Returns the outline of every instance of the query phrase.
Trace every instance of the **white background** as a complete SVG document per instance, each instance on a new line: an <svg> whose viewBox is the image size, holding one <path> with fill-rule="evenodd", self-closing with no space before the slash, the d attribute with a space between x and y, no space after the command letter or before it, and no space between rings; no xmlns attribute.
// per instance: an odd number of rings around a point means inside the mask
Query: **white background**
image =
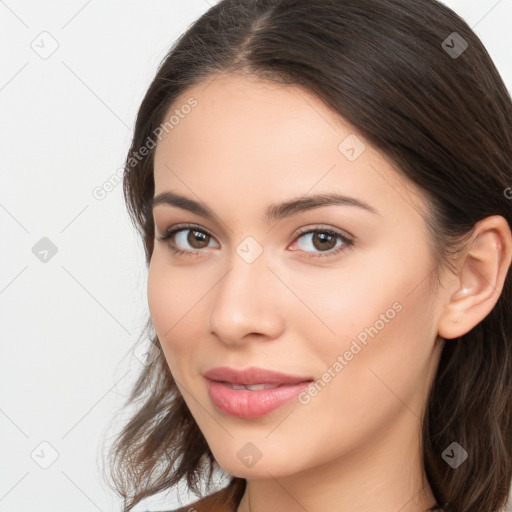
<svg viewBox="0 0 512 512"><path fill-rule="evenodd" d="M178 35L213 4L205 0L155 1L74 0L45 2L8 0L0 2L0 59L1 157L0 222L2 249L0 259L0 512L87 512L120 510L120 502L102 482L100 443L114 413L119 409L142 364L132 352L148 314L146 299L146 272L142 245L129 221L122 198L122 185L116 185L101 201L93 196L93 190L114 177L123 164L138 106L162 58ZM444 2L465 18L483 41L507 85L512 91L512 0L453 0ZM166 498L145 500L136 510L174 509L178 504L175 490ZM31 250L45 236L56 246L57 253L43 264ZM56 51L45 59L36 53L50 50L58 44ZM181 491L182 504L197 499ZM38 465L51 463L54 449L59 456L46 470Z"/></svg>

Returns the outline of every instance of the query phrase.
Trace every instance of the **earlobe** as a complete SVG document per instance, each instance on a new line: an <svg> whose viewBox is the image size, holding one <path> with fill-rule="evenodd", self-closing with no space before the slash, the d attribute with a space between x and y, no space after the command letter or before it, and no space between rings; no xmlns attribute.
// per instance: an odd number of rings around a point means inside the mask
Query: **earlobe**
<svg viewBox="0 0 512 512"><path fill-rule="evenodd" d="M446 304L442 315L439 320L438 329L439 336L446 339L451 339L459 337L467 333L487 316L495 306L501 294L507 274L510 268L512 257L512 236L507 221L501 216L491 216L477 223L472 237L464 254L462 263L459 267L457 288Z"/></svg>

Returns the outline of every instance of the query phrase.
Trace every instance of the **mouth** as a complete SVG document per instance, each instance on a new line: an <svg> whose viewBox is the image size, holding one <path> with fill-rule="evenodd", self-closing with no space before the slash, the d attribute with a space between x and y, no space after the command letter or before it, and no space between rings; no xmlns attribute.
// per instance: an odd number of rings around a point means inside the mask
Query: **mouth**
<svg viewBox="0 0 512 512"><path fill-rule="evenodd" d="M257 368L250 368L243 371L225 367L212 369L205 374L208 393L213 404L219 412L231 416L247 419L259 418L290 402L306 389L314 379L310 377L300 377Z"/></svg>

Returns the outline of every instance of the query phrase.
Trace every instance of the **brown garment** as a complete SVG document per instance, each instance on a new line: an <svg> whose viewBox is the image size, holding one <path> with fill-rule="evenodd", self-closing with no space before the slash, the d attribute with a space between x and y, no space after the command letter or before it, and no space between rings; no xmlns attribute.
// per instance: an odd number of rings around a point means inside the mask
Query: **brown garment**
<svg viewBox="0 0 512 512"><path fill-rule="evenodd" d="M235 478L228 486L223 489L178 509L168 512L236 512L237 509L245 490L246 480L239 478Z"/></svg>
<svg viewBox="0 0 512 512"><path fill-rule="evenodd" d="M244 493L246 485L246 479L234 478L230 484L225 488L201 499L190 504L175 510L165 512L236 512ZM436 505L426 510L437 510L443 512L443 509Z"/></svg>
<svg viewBox="0 0 512 512"><path fill-rule="evenodd" d="M246 483L246 479L234 478L230 484L225 488L201 499L190 504L175 510L165 512L236 512L245 491ZM435 505L429 508L426 512L432 510L444 511L439 505Z"/></svg>

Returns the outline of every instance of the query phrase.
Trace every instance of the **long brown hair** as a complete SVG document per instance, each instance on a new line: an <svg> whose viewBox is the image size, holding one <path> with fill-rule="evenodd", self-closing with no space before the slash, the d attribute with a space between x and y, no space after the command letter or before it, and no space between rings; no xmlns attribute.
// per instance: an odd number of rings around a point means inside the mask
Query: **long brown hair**
<svg viewBox="0 0 512 512"><path fill-rule="evenodd" d="M439 268L452 265L450 258L477 222L491 215L502 215L512 227L512 100L497 70L479 38L457 14L436 0L222 0L197 19L171 48L159 68L140 106L124 173L124 193L129 213L143 240L148 266L151 258L155 233L153 215L148 205L154 194L153 163L155 139L171 105L193 85L213 78L216 73L235 71L284 84L296 84L307 88L358 129L377 148L389 157L401 174L419 186L429 200L430 214L427 220L432 250ZM488 316L463 337L446 341L422 423L422 439L425 470L435 498L446 512L492 512L505 505L512 477L512 278L509 270L500 299ZM117 437L109 452L110 476L128 511L143 499L174 486L183 479L198 497L200 482L210 482L216 463L203 435L184 402L170 372L150 319L145 330L159 351L159 356L142 370L127 402L138 408ZM466 461L455 470L442 459L442 452L455 440L470 454ZM241 490L246 480L232 478L233 493ZM150 148L142 158L142 147Z"/></svg>

